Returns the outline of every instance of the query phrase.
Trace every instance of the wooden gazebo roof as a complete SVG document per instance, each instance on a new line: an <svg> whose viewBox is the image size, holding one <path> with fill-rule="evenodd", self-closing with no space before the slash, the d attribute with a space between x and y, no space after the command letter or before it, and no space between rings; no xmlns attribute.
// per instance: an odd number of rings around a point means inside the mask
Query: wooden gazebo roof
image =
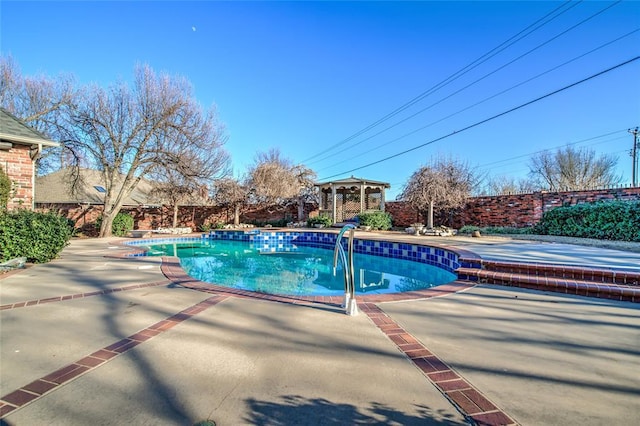
<svg viewBox="0 0 640 426"><path fill-rule="evenodd" d="M389 189L390 188L390 184L386 182L377 181L369 179L360 178L352 176L347 178L323 182L321 183L316 183L315 186L321 189L327 189L333 187L342 187L349 188L355 186L359 187L363 186L372 186Z"/></svg>

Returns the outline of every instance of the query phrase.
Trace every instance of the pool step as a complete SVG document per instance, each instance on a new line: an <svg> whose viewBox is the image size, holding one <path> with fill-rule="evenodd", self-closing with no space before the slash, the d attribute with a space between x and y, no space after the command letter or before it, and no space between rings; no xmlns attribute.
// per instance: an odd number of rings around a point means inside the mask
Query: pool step
<svg viewBox="0 0 640 426"><path fill-rule="evenodd" d="M640 272L590 268L571 266L527 263L505 262L492 260L470 259L461 259L463 267L456 269L459 279L477 282L510 286L571 294L640 303Z"/></svg>

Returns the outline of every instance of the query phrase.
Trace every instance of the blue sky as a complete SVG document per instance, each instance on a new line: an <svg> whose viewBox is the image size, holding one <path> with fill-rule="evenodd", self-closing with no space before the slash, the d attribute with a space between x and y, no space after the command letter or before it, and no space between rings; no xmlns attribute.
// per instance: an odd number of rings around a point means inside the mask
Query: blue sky
<svg viewBox="0 0 640 426"><path fill-rule="evenodd" d="M392 200L412 173L435 156L453 156L490 175L526 176L529 155L539 150L560 148L568 143L619 156L618 171L630 183L632 137L626 130L640 125L640 59L518 110L456 134L448 135L583 79L640 55L640 1L508 2L434 2L149 2L16 2L3 0L0 6L0 50L3 55L11 54L25 75L71 73L82 83L94 82L105 86L114 81L131 79L136 63L146 63L156 70L184 76L192 82L197 99L205 108L215 104L230 136L226 148L231 153L236 175L243 173L257 152L279 147L284 156L315 169L321 181L353 175L392 183L388 198ZM556 17L455 79L450 77L555 10ZM423 93L428 94L405 110L355 138L351 137ZM425 144L405 154L364 168L358 168Z"/></svg>

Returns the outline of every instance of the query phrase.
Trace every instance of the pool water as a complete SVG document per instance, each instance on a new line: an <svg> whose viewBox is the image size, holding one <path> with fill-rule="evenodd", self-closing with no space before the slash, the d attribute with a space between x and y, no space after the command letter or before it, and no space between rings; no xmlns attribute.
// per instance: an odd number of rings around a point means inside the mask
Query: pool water
<svg viewBox="0 0 640 426"><path fill-rule="evenodd" d="M148 256L177 256L180 260L181 265L188 275L202 281L233 288L282 295L342 295L344 291L344 275L340 261L334 278L333 271L333 249L294 245L288 246L284 251L262 251L258 245L248 242L224 240L204 240L200 242L161 244L148 245ZM440 268L423 263L385 257L354 253L354 275L357 294L374 294L404 292L424 289L451 282L457 278L455 274Z"/></svg>

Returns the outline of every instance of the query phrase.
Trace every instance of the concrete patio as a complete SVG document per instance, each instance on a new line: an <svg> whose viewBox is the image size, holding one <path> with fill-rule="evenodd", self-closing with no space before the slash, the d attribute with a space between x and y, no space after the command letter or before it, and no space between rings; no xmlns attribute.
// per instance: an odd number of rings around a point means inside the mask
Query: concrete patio
<svg viewBox="0 0 640 426"><path fill-rule="evenodd" d="M360 316L348 317L334 304L306 303L193 291L168 280L161 271L161 258L122 259L105 257L124 253L116 239L74 240L55 261L0 278L1 329L0 334L0 412L5 425L63 424L67 425L160 424L189 425L209 418L219 425L362 424L418 425L493 424L635 425L640 414L640 304L481 285L444 297L365 306ZM552 245L518 245L487 246L494 255L522 257L521 249L552 260L554 256L572 257L576 262L591 262L595 255L622 268L640 265L639 253L587 251L574 245L557 252ZM483 255L480 242L459 240L460 247Z"/></svg>

